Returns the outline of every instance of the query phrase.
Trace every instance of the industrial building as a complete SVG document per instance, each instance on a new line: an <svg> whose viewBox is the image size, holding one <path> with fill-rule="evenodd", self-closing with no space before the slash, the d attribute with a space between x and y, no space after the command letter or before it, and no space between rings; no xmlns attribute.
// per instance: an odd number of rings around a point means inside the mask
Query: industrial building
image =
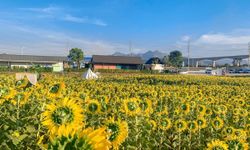
<svg viewBox="0 0 250 150"><path fill-rule="evenodd" d="M128 56L117 56L99 55L93 55L92 58L91 62L93 69L140 69L143 63L143 61L140 57Z"/></svg>
<svg viewBox="0 0 250 150"><path fill-rule="evenodd" d="M68 65L68 59L67 57L57 56L43 56L27 55L23 55L5 54L0 54L0 66L15 67L22 67L26 68L30 67L34 65L39 65L42 67L52 67L52 65L54 65L59 64L64 66L64 67Z"/></svg>

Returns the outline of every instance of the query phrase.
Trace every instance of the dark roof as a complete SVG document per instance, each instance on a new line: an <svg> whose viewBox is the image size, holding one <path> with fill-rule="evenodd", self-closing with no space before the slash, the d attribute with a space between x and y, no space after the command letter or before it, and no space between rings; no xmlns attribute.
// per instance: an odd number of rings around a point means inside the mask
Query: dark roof
<svg viewBox="0 0 250 150"><path fill-rule="evenodd" d="M67 57L57 56L43 56L27 55L22 55L6 54L0 54L0 61L4 61L17 62L57 62L68 61L68 58Z"/></svg>
<svg viewBox="0 0 250 150"><path fill-rule="evenodd" d="M92 63L95 64L99 63L110 64L138 64L136 65L140 64L143 64L143 62L141 58L140 57L128 56L116 56L100 55L93 55L92 58Z"/></svg>

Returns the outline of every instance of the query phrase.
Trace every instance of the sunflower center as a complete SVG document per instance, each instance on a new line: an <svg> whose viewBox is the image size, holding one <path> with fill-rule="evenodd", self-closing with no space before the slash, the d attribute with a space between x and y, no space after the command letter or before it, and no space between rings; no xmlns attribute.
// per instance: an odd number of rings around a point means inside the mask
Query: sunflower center
<svg viewBox="0 0 250 150"><path fill-rule="evenodd" d="M189 128L191 129L195 129L196 127L195 123L189 123Z"/></svg>
<svg viewBox="0 0 250 150"><path fill-rule="evenodd" d="M183 123L182 122L178 122L177 124L177 128L181 129L182 127L183 129Z"/></svg>
<svg viewBox="0 0 250 150"><path fill-rule="evenodd" d="M234 133L233 132L232 128L227 128L226 131L228 134Z"/></svg>
<svg viewBox="0 0 250 150"><path fill-rule="evenodd" d="M198 110L201 112L205 109L201 106L199 106Z"/></svg>
<svg viewBox="0 0 250 150"><path fill-rule="evenodd" d="M214 122L215 126L220 126L220 121L219 120L215 120Z"/></svg>
<svg viewBox="0 0 250 150"><path fill-rule="evenodd" d="M90 103L88 106L89 111L94 112L98 109L98 105L94 103Z"/></svg>
<svg viewBox="0 0 250 150"><path fill-rule="evenodd" d="M74 118L74 117L73 113L71 109L67 107L59 107L61 108L57 108L52 114L52 119L56 124L60 125L72 122Z"/></svg>
<svg viewBox="0 0 250 150"><path fill-rule="evenodd" d="M117 124L113 123L112 123L108 125L108 128L111 132L111 134L109 138L110 141L114 141L118 135L119 133L119 126Z"/></svg>
<svg viewBox="0 0 250 150"><path fill-rule="evenodd" d="M135 103L131 102L128 102L127 105L128 105L128 109L131 111L137 110L135 109L137 108Z"/></svg>
<svg viewBox="0 0 250 150"><path fill-rule="evenodd" d="M58 84L56 84L52 86L49 91L51 93L57 93L59 91L60 85Z"/></svg>
<svg viewBox="0 0 250 150"><path fill-rule="evenodd" d="M168 126L169 122L165 120L164 119L161 123L162 126L164 127Z"/></svg>
<svg viewBox="0 0 250 150"><path fill-rule="evenodd" d="M199 125L203 125L204 122L202 120L198 120L197 122Z"/></svg>
<svg viewBox="0 0 250 150"><path fill-rule="evenodd" d="M187 104L186 106L185 104L181 106L182 110L187 110Z"/></svg>

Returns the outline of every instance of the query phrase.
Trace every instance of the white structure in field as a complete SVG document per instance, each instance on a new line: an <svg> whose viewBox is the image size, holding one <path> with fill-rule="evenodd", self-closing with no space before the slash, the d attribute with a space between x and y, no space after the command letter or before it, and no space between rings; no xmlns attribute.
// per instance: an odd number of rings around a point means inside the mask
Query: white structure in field
<svg viewBox="0 0 250 150"><path fill-rule="evenodd" d="M16 80L21 80L25 78L26 76L27 78L31 84L36 85L38 77L38 74L34 73L16 73Z"/></svg>
<svg viewBox="0 0 250 150"><path fill-rule="evenodd" d="M92 71L90 68L83 74L83 78L86 79L95 79L99 77L93 72Z"/></svg>
<svg viewBox="0 0 250 150"><path fill-rule="evenodd" d="M52 65L53 69L53 72L61 72L65 69L63 67L63 63L61 62L57 63Z"/></svg>
<svg viewBox="0 0 250 150"><path fill-rule="evenodd" d="M160 72L164 70L164 65L160 64L152 64L151 69L154 70L158 70Z"/></svg>

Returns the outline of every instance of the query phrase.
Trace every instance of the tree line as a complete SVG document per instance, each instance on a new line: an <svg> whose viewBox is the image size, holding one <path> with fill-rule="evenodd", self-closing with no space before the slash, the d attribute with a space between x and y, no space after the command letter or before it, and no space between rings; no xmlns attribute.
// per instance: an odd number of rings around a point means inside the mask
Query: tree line
<svg viewBox="0 0 250 150"><path fill-rule="evenodd" d="M152 58L148 61L150 65L151 64L164 64L166 66L178 67L182 67L183 61L184 60L181 52L177 50L170 52L169 55L164 56L162 59L158 58L159 57L154 57Z"/></svg>
<svg viewBox="0 0 250 150"><path fill-rule="evenodd" d="M183 61L183 57L181 52L177 50L170 52L169 55L164 56L161 61L158 57L154 57L149 60L150 62L150 64L164 64L165 66L180 67L182 66ZM84 58L84 51L83 53L82 49L76 48L72 48L69 52L68 58L71 63L72 64L76 63L78 69L80 69L81 62Z"/></svg>

